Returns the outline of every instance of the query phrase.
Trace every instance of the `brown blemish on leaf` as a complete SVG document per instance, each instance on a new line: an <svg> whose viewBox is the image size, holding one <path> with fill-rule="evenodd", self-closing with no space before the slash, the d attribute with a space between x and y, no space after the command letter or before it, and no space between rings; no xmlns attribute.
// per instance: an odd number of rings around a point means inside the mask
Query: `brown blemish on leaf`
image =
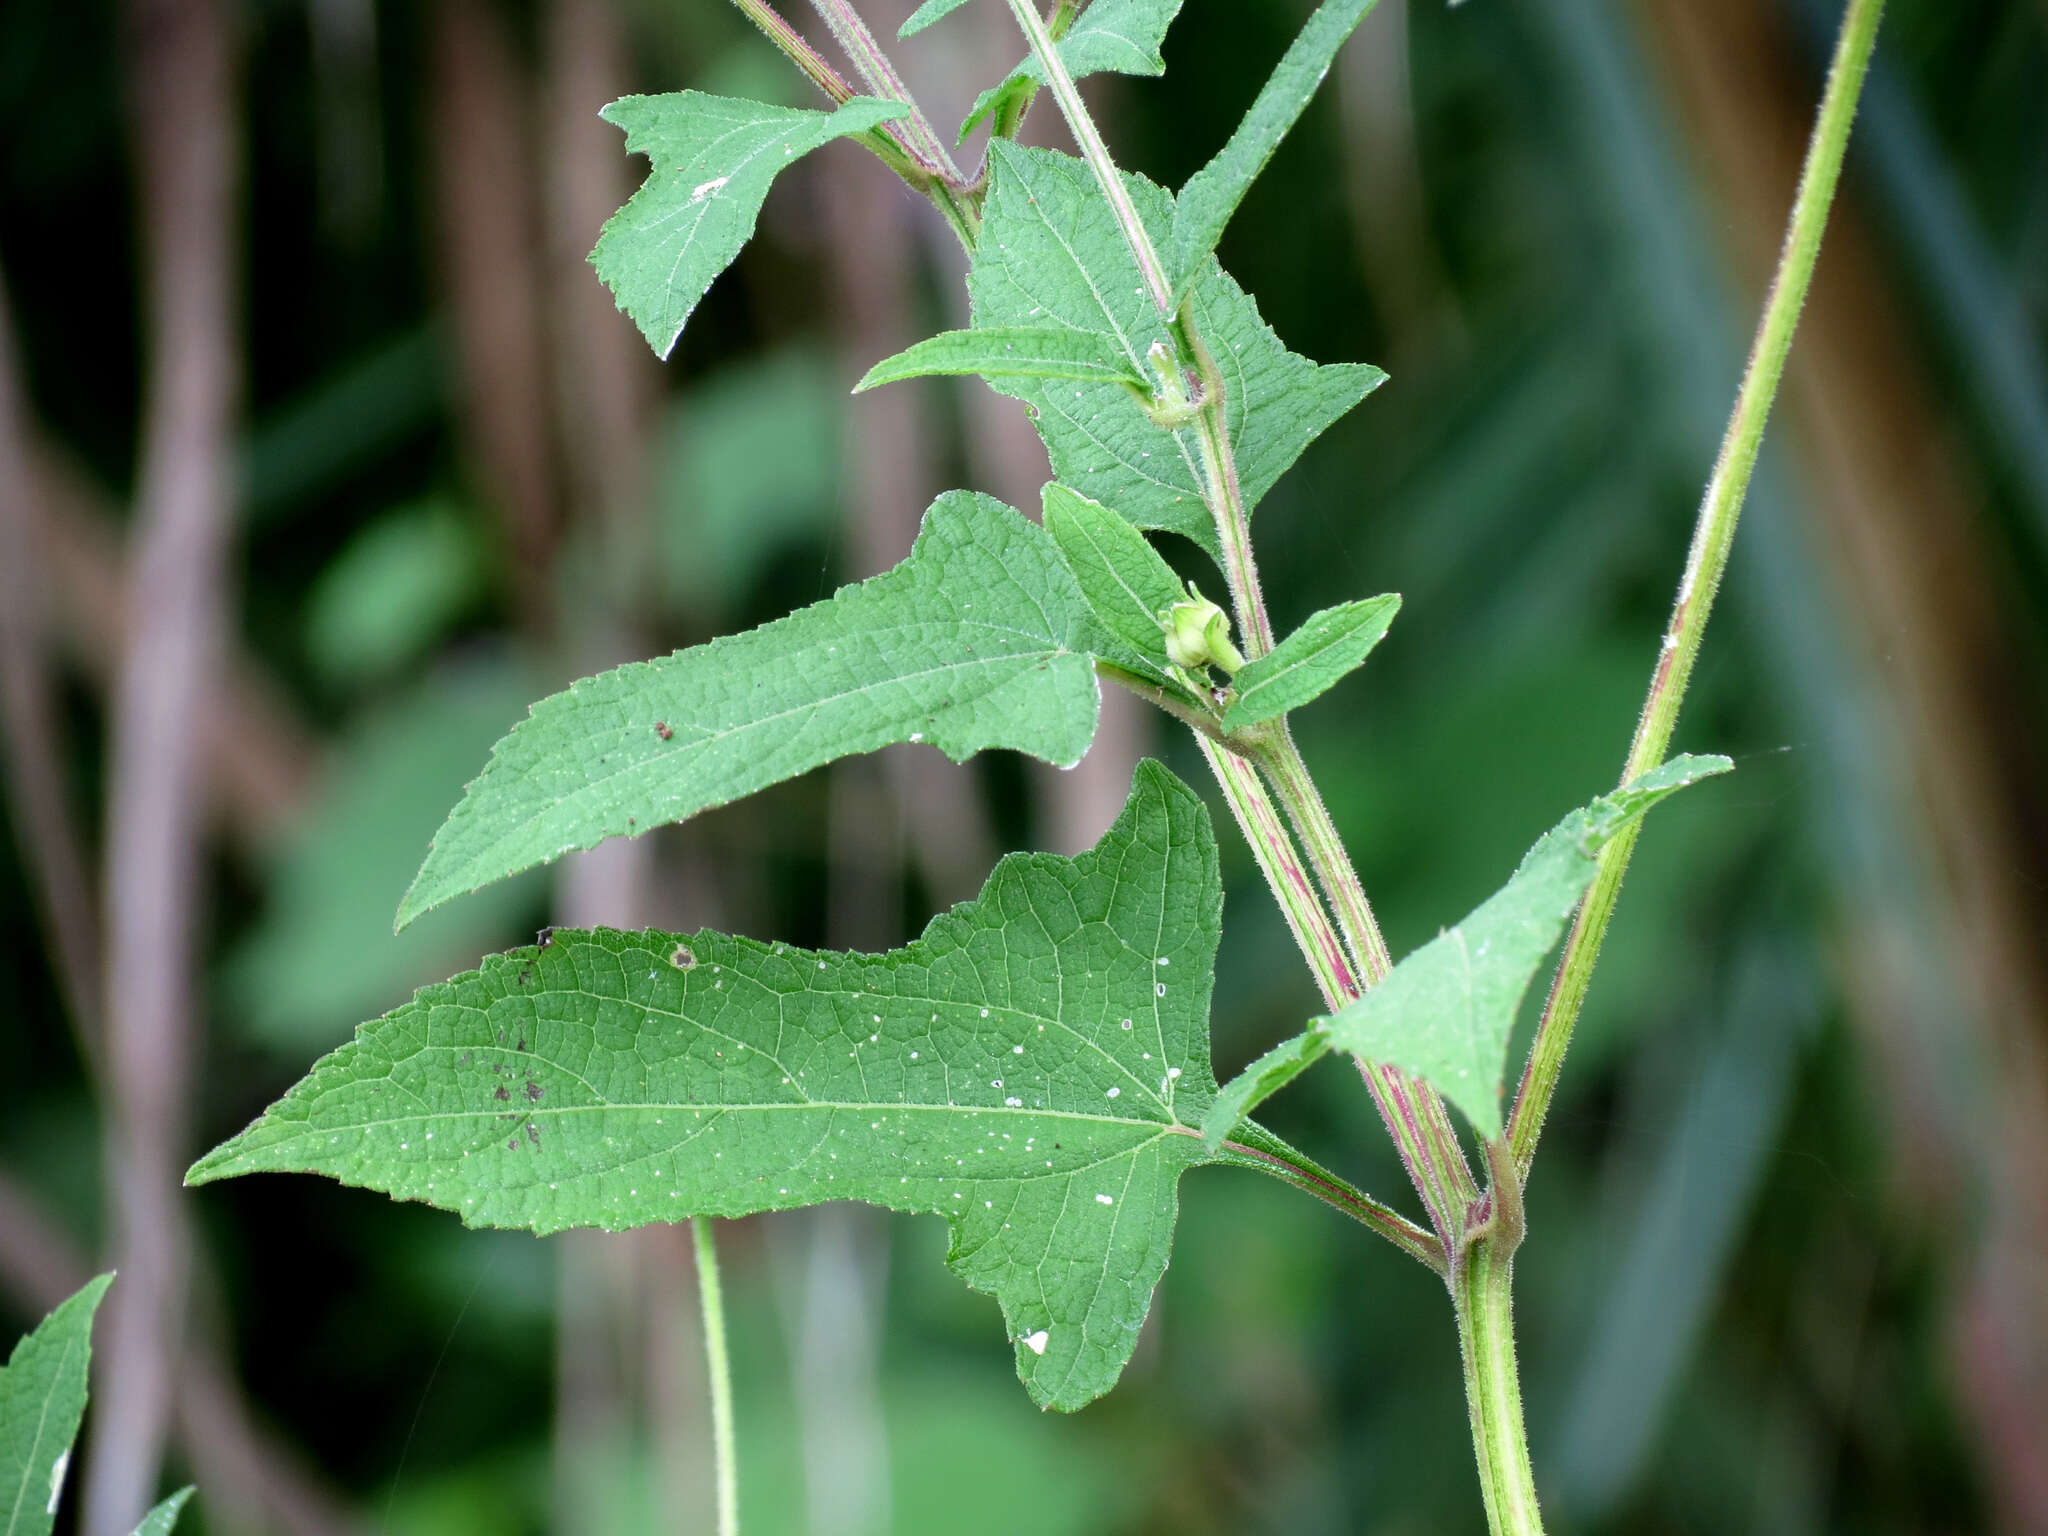
<svg viewBox="0 0 2048 1536"><path fill-rule="evenodd" d="M508 1089L501 1085L494 1091L494 1099L502 1102L509 1101L510 1095Z"/></svg>
<svg viewBox="0 0 2048 1536"><path fill-rule="evenodd" d="M552 944L556 928L553 924L539 929L536 936L536 948L544 950Z"/></svg>
<svg viewBox="0 0 2048 1536"><path fill-rule="evenodd" d="M675 968L685 971L693 969L698 962L694 953L687 945L678 943L670 955L670 962Z"/></svg>
<svg viewBox="0 0 2048 1536"><path fill-rule="evenodd" d="M530 1102L537 1102L544 1096L544 1090L541 1085L534 1081L529 1080L525 1086L526 1096Z"/></svg>
<svg viewBox="0 0 2048 1536"><path fill-rule="evenodd" d="M671 740L674 734L672 728L664 721L656 721L654 728L655 732L660 739L665 742Z"/></svg>

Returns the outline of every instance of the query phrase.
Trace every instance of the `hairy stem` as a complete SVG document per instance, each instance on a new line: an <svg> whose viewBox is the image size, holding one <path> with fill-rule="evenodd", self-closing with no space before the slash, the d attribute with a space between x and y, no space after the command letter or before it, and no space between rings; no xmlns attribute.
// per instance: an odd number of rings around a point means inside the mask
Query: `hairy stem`
<svg viewBox="0 0 2048 1536"><path fill-rule="evenodd" d="M906 136L911 155L934 176L954 187L964 186L965 180L879 42L849 0L812 0L813 7L826 22L862 78L877 97L902 103L909 109Z"/></svg>
<svg viewBox="0 0 2048 1536"><path fill-rule="evenodd" d="M1254 756L1288 814L1341 927L1352 958L1370 986L1378 983L1391 967L1391 959L1369 901L1284 718Z"/></svg>
<svg viewBox="0 0 2048 1536"><path fill-rule="evenodd" d="M729 1353L721 1286L711 1218L694 1216L691 1225L698 1276L713 1427L719 1536L739 1536L737 1463Z"/></svg>
<svg viewBox="0 0 2048 1536"><path fill-rule="evenodd" d="M1245 506L1228 428L1226 384L1221 370L1194 323L1191 298L1184 301L1174 321L1175 338L1183 354L1194 362L1201 388L1202 404L1195 423L1207 488L1206 500L1211 510L1244 654L1248 661L1272 651L1276 640L1264 599L1250 538L1248 510Z"/></svg>
<svg viewBox="0 0 2048 1536"><path fill-rule="evenodd" d="M1242 757L1205 735L1198 735L1198 741L1229 806L1315 978L1326 1007L1333 1012L1358 996L1361 990L1335 930L1317 898L1311 880L1254 768Z"/></svg>
<svg viewBox="0 0 2048 1536"><path fill-rule="evenodd" d="M944 168L916 151L894 123L884 124L859 135L859 140L914 190L928 198L941 213L970 254L980 227L978 199L965 188L946 181ZM859 93L767 0L734 0L736 7L835 105L845 104Z"/></svg>
<svg viewBox="0 0 2048 1536"><path fill-rule="evenodd" d="M1465 1377L1466 1393L1482 1493L1491 1536L1541 1536L1542 1524L1527 1445L1513 1334L1512 1299L1513 1256L1523 1233L1519 1188L1504 1142L1489 1143L1488 1160L1496 1173L1489 1222L1466 1242L1451 1281Z"/></svg>
<svg viewBox="0 0 2048 1536"><path fill-rule="evenodd" d="M1048 84L1067 119L1081 154L1097 177L1161 315L1172 310L1172 297L1161 259L1132 202L1122 178L1080 96L1077 87L1032 0L1008 0L1020 26L1044 70Z"/></svg>
<svg viewBox="0 0 2048 1536"><path fill-rule="evenodd" d="M1327 1007L1333 1011L1360 996L1363 990L1263 782L1248 761L1206 736L1197 736L1227 801L1314 975ZM1360 1071L1437 1233L1437 1250L1448 1255L1462 1226L1465 1208L1477 1191L1438 1096L1429 1087L1394 1068L1359 1062Z"/></svg>
<svg viewBox="0 0 2048 1536"><path fill-rule="evenodd" d="M1447 1279L1450 1267L1439 1239L1432 1233L1360 1191L1254 1125L1246 1124L1235 1138L1222 1142L1222 1150L1301 1190L1365 1226Z"/></svg>
<svg viewBox="0 0 2048 1536"><path fill-rule="evenodd" d="M1699 511L1686 564L1621 780L1624 784L1661 763L1668 747L1732 542L1795 329L1810 283L1883 8L1883 0L1849 0L1777 268L1715 467ZM1526 1177L1641 824L1638 819L1608 846L1565 946L1509 1120L1509 1141L1519 1173Z"/></svg>

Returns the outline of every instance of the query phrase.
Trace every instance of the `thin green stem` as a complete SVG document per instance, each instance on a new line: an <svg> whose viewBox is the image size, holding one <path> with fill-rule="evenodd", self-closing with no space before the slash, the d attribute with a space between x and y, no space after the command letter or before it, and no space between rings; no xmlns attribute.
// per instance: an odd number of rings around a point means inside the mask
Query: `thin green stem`
<svg viewBox="0 0 2048 1536"><path fill-rule="evenodd" d="M1264 600L1250 537L1248 510L1245 506L1228 428L1226 384L1220 367L1202 339L1192 316L1192 297L1183 303L1172 325L1182 353L1193 361L1200 385L1201 406L1196 418L1197 437L1208 487L1206 498L1217 530L1219 548L1245 657L1253 660L1273 649L1276 639Z"/></svg>
<svg viewBox="0 0 2048 1536"><path fill-rule="evenodd" d="M1247 1124L1235 1138L1222 1142L1222 1152L1299 1189L1370 1229L1445 1278L1451 1272L1440 1238L1367 1195L1256 1126Z"/></svg>
<svg viewBox="0 0 2048 1536"><path fill-rule="evenodd" d="M996 110L991 121L990 142L999 139L1014 139L1035 100L1038 88L1036 82L1027 80L1023 88ZM1047 35L1056 43L1064 38L1079 10L1076 0L1057 0L1053 12L1046 22Z"/></svg>
<svg viewBox="0 0 2048 1536"><path fill-rule="evenodd" d="M1314 976L1326 1007L1333 1012L1361 994L1336 931L1315 895L1313 885L1257 772L1248 761L1206 735L1196 737L1232 812Z"/></svg>
<svg viewBox="0 0 2048 1536"><path fill-rule="evenodd" d="M691 1222L700 1293L713 1424L719 1536L739 1536L737 1461L730 1364L721 1285L711 1219L696 1215Z"/></svg>
<svg viewBox="0 0 2048 1536"><path fill-rule="evenodd" d="M1513 1334L1512 1295L1513 1256L1523 1234L1520 1199L1511 1159L1502 1142L1488 1145L1489 1162L1495 1170L1492 1211L1486 1225L1473 1233L1460 1254L1450 1285L1457 1319L1471 1426L1483 1498L1491 1536L1542 1536L1542 1524L1526 1437Z"/></svg>
<svg viewBox="0 0 2048 1536"><path fill-rule="evenodd" d="M906 183L934 204L970 254L978 237L980 218L978 198L966 189L950 185L936 167L925 165L893 124L885 124L858 135L858 139ZM844 104L859 93L767 0L734 0L736 7L835 105Z"/></svg>
<svg viewBox="0 0 2048 1536"><path fill-rule="evenodd" d="M1333 1011L1361 995L1362 987L1262 779L1248 761L1206 735L1197 738L1239 826L1317 982L1326 1006ZM1357 1066L1437 1233L1437 1248L1447 1255L1461 1228L1466 1207L1478 1193L1439 1098L1428 1085L1393 1068L1359 1061Z"/></svg>
<svg viewBox="0 0 2048 1536"><path fill-rule="evenodd" d="M859 92L783 17L765 0L733 0L738 9L825 94L836 104L844 104Z"/></svg>
<svg viewBox="0 0 2048 1536"><path fill-rule="evenodd" d="M1082 157L1097 177L1161 315L1171 313L1172 299L1163 263L1130 198L1129 192L1078 92L1077 87L1032 0L1009 0L1010 6L1045 73L1048 84L1065 115Z"/></svg>
<svg viewBox="0 0 2048 1536"><path fill-rule="evenodd" d="M1722 575L1804 300L1807 294L1882 12L1884 0L1849 0L1777 268L1721 449L1699 511L1690 551L1621 780L1624 784L1661 763L1669 744ZM1509 1126L1509 1143L1522 1178L1526 1177L1641 824L1637 821L1603 850L1598 872L1567 941L1519 1088Z"/></svg>
<svg viewBox="0 0 2048 1536"><path fill-rule="evenodd" d="M1391 967L1390 955L1364 890L1284 717L1261 743L1253 758L1268 776L1335 913L1353 960L1370 986L1378 983Z"/></svg>
<svg viewBox="0 0 2048 1536"><path fill-rule="evenodd" d="M1200 735L1215 741L1220 745L1227 745L1219 720L1213 715L1196 708L1153 682L1115 665L1098 659L1094 666L1098 677L1126 689L1178 720Z"/></svg>

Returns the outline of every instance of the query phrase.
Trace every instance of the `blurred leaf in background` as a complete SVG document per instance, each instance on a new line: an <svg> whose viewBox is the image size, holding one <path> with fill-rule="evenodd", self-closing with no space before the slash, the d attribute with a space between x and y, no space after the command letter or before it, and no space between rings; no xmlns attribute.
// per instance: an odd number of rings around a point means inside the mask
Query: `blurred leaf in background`
<svg viewBox="0 0 2048 1536"><path fill-rule="evenodd" d="M305 644L308 662L325 683L337 688L357 688L384 680L420 660L476 607L486 588L486 554L470 521L446 499L434 498L393 510L355 536L322 572L306 597Z"/></svg>
<svg viewBox="0 0 2048 1536"><path fill-rule="evenodd" d="M726 624L773 560L829 542L839 523L840 440L844 392L829 354L808 346L797 346L727 365L688 391L659 430L656 512L664 591L673 609L698 624Z"/></svg>
<svg viewBox="0 0 2048 1536"><path fill-rule="evenodd" d="M225 963L224 982L250 1037L291 1060L331 1046L426 982L472 967L478 957L538 925L545 901L545 881L536 874L502 883L392 934L392 916L446 810L540 689L532 672L503 654L478 654L437 667L403 693L371 708L344 733L304 820L272 866L263 914Z"/></svg>

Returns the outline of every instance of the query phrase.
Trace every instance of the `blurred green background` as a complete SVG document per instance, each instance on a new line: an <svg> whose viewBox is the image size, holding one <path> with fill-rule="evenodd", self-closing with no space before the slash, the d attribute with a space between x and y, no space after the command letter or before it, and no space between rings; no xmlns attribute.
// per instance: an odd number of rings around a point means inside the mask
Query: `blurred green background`
<svg viewBox="0 0 2048 1536"><path fill-rule="evenodd" d="M1168 723L1119 706L1079 771L895 750L460 901L392 939L388 919L438 820L527 701L581 673L765 620L900 559L932 494L962 484L1035 508L1045 461L1016 406L965 380L846 393L869 362L964 318L960 253L933 212L845 142L795 168L666 366L656 365L581 259L639 173L595 111L620 93L694 86L806 104L804 82L715 0L22 0L0 18L0 733L0 938L8 983L0 1072L0 1337L12 1337L94 1267L121 1264L129 1332L103 1318L80 1530L127 1530L101 1461L201 1483L190 1528L210 1532L694 1532L710 1528L708 1431L688 1243L677 1229L537 1241L318 1181L266 1177L182 1193L175 1177L370 1015L551 920L724 927L794 942L886 947L974 889L1003 847L1082 847L1108 823L1143 752L1207 781ZM2037 0L1893 0L1829 244L1678 745L1734 755L1740 770L1659 812L1638 856L1537 1169L1517 1285L1530 1437L1554 1529L1619 1533L2048 1531L2048 6ZM1297 724L1399 954L1491 892L1535 835L1617 773L1783 217L1838 5L1817 0L1381 0L1226 238L1221 255L1294 349L1394 375L1271 493L1257 524L1277 620L1373 591L1404 593L1402 617L1371 665ZM1188 1179L1175 1259L1124 1385L1074 1418L1037 1414L1012 1378L995 1307L944 1273L942 1224L838 1207L727 1226L747 1528L769 1534L1480 1531L1450 1313L1432 1276L1280 1187L1214 1169ZM1308 5L1191 3L1166 42L1164 79L1088 84L1123 163L1175 186L1218 147ZM1284 929L1226 822L1228 902L1214 1029L1219 1073L1299 1027L1315 1000ZM1272 1104L1275 1128L1380 1195L1408 1193L1357 1082L1329 1069ZM1021 51L1001 7L982 3L894 51L935 121L952 121ZM885 38L909 6L868 0ZM1026 137L1066 142L1042 103Z"/></svg>

